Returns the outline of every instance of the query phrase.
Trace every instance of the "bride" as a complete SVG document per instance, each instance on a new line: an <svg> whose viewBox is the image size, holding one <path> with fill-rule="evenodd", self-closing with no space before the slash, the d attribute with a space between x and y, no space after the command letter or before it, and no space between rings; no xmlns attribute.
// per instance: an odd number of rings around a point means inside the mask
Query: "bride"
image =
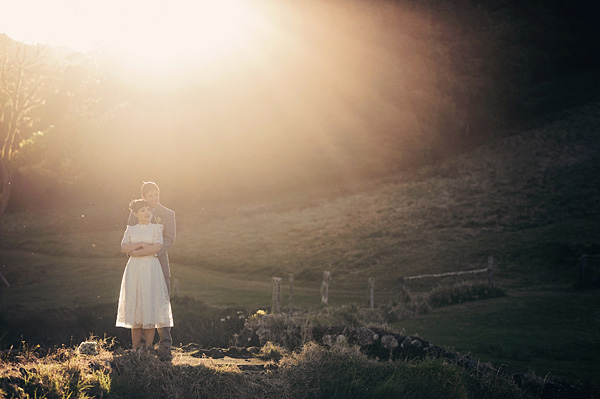
<svg viewBox="0 0 600 399"><path fill-rule="evenodd" d="M147 346L152 348L155 328L173 327L173 320L169 295L159 260L155 255L162 248L163 238L162 231L163 225L150 223L152 215L150 205L143 199L131 201L129 208L138 219L138 225L127 226L121 245L121 252L129 254L129 259L124 272L120 290L116 327L131 328L133 350L136 351L141 345L142 332Z"/></svg>

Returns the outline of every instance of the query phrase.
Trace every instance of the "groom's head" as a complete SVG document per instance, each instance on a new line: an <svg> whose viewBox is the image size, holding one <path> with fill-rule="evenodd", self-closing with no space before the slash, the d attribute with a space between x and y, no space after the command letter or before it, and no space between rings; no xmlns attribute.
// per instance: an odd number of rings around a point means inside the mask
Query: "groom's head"
<svg viewBox="0 0 600 399"><path fill-rule="evenodd" d="M156 183L152 182L144 182L141 188L141 194L143 199L149 203L151 208L155 208L159 202L159 188Z"/></svg>

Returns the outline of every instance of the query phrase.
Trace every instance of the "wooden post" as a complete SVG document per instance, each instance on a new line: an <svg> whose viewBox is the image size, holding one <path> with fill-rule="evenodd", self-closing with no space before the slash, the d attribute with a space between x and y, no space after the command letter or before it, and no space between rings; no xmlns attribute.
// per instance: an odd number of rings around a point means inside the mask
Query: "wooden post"
<svg viewBox="0 0 600 399"><path fill-rule="evenodd" d="M289 273L288 275L289 279L289 313L292 314L293 312L293 289L294 277L293 273Z"/></svg>
<svg viewBox="0 0 600 399"><path fill-rule="evenodd" d="M279 313L281 310L281 284L282 278L278 277L274 277L272 278L273 286L273 298L272 313Z"/></svg>
<svg viewBox="0 0 600 399"><path fill-rule="evenodd" d="M374 281L374 277L370 277L368 280L368 305L370 309L374 309L374 287L375 285Z"/></svg>
<svg viewBox="0 0 600 399"><path fill-rule="evenodd" d="M490 288L494 289L493 281L494 269L493 260L493 256L490 255L488 258L488 280Z"/></svg>
<svg viewBox="0 0 600 399"><path fill-rule="evenodd" d="M330 271L324 271L323 274L323 280L321 288L321 295L322 303L327 304L328 304L328 293L329 283L331 276L331 275Z"/></svg>

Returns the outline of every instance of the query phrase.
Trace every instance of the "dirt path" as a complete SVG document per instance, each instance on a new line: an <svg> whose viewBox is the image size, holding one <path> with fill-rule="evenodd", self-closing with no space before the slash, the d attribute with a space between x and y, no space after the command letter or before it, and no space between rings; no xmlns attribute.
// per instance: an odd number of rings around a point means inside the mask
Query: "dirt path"
<svg viewBox="0 0 600 399"><path fill-rule="evenodd" d="M176 354L172 360L173 366L180 366L184 365L195 366L203 365L209 367L225 367L223 368L236 367L242 371L265 371L265 365L272 363L269 361L257 358L234 358L227 356L223 358L219 358L203 357L199 358L185 354L180 355Z"/></svg>

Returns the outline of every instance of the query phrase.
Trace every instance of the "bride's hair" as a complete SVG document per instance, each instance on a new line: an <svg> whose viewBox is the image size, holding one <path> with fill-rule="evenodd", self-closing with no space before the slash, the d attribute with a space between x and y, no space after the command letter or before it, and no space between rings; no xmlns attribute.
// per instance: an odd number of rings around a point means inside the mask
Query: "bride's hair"
<svg viewBox="0 0 600 399"><path fill-rule="evenodd" d="M143 207L147 206L149 207L150 206L149 203L142 199L137 199L132 201L131 201L129 205L129 208L132 212L137 213L137 211Z"/></svg>

